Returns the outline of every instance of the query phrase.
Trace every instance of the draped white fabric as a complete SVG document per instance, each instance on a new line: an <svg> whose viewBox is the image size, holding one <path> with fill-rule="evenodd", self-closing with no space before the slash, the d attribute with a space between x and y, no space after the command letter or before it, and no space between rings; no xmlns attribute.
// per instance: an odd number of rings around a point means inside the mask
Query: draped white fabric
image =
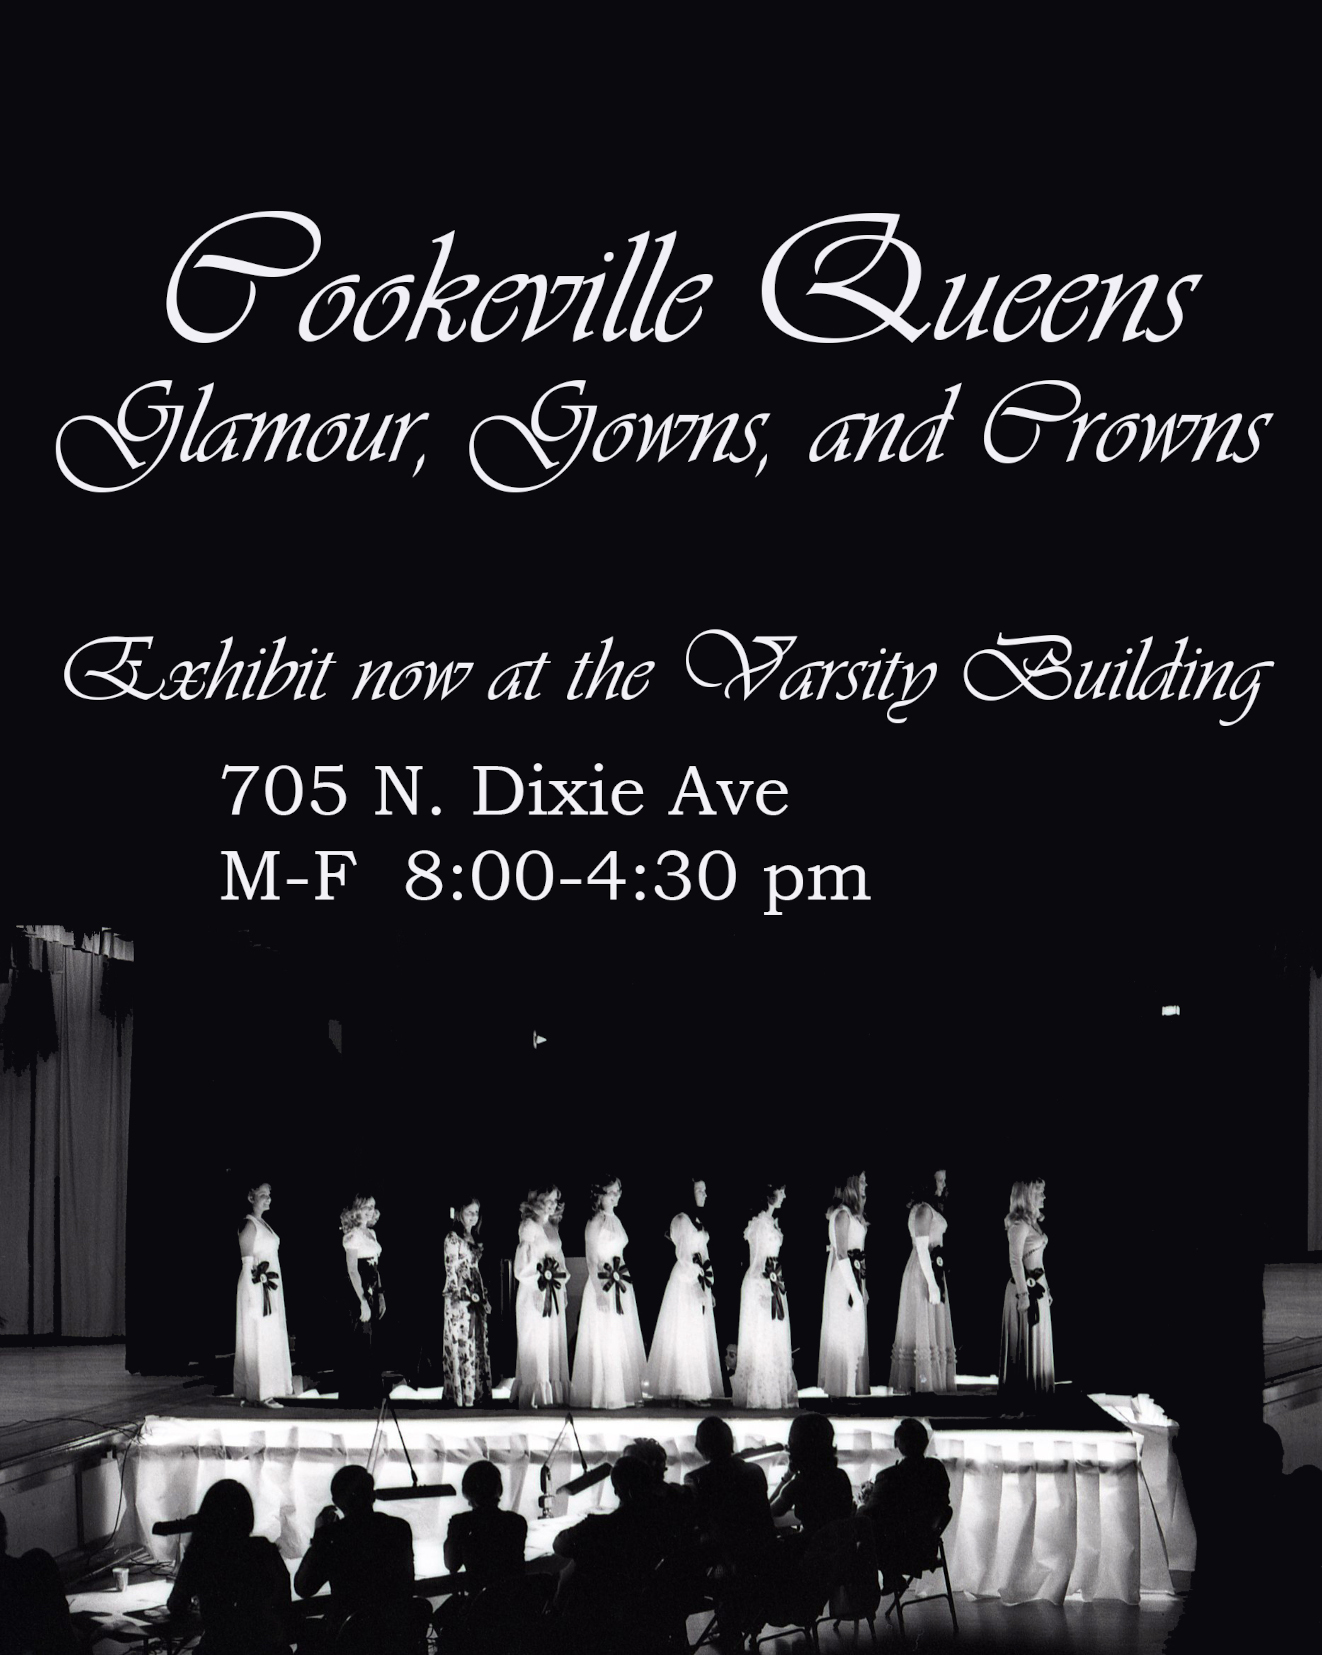
<svg viewBox="0 0 1322 1655"><path fill-rule="evenodd" d="M1140 1472L1147 1498L1140 1509L1143 1522L1143 1591L1167 1589L1169 1571L1192 1573L1196 1562L1196 1536L1178 1462L1172 1447L1179 1428L1152 1399L1094 1393L1090 1398L1137 1434L1141 1441ZM1162 1576L1159 1566L1163 1554L1168 1576Z"/></svg>
<svg viewBox="0 0 1322 1655"><path fill-rule="evenodd" d="M1159 1520L1162 1507L1150 1498L1140 1478L1140 1434L1131 1430L1070 1435L1042 1431L981 1429L936 1433L929 1451L943 1460L951 1478L954 1519L944 1535L952 1583L957 1590L1010 1603L1108 1598L1137 1603L1141 1592L1172 1591ZM148 1417L127 1474L142 1538L162 1561L174 1556L175 1542L150 1537L151 1523L193 1513L210 1484L223 1477L239 1478L254 1497L258 1532L275 1541L287 1558L302 1554L310 1541L315 1515L328 1500L331 1476L345 1462L365 1463L374 1438L374 1422L287 1410L280 1417L216 1420ZM536 1517L541 1469L564 1420L550 1410L546 1415L514 1415L470 1421L415 1415L401 1416L406 1443L421 1482L459 1484L468 1463L490 1458L503 1472L506 1506ZM673 1480L701 1463L693 1445L699 1414L637 1412L628 1418L588 1416L577 1423L588 1466L617 1457L626 1442L646 1435L666 1446ZM894 1419L834 1419L839 1459L856 1491L878 1471L895 1462ZM393 1505L413 1526L419 1556L437 1552L451 1516L466 1505L459 1496ZM790 1419L728 1416L738 1448L785 1441ZM394 1424L387 1424L375 1470L377 1485L407 1485L409 1479ZM553 1489L580 1470L571 1432L565 1434L551 1464ZM614 1504L609 1481L571 1499L576 1513ZM787 1468L784 1452L759 1460L773 1488Z"/></svg>

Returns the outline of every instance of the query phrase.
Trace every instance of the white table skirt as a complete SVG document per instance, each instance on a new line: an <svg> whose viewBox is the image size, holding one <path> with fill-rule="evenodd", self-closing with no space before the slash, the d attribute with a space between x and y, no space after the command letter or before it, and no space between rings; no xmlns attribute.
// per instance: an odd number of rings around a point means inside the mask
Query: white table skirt
<svg viewBox="0 0 1322 1655"><path fill-rule="evenodd" d="M958 1591L1011 1603L1109 1598L1136 1604L1142 1591L1170 1591L1171 1583L1161 1528L1161 1512L1176 1514L1177 1555L1192 1555L1192 1532L1172 1456L1157 1481L1145 1486L1140 1474L1140 1444L1155 1471L1160 1453L1133 1424L1124 1432L1065 1433L1016 1429L937 1430L929 1449L949 1470L954 1517L944 1536L952 1583ZM316 1514L329 1501L330 1478L344 1463L365 1463L375 1430L373 1421L288 1412L242 1420L148 1417L129 1464L130 1499L144 1544L162 1561L177 1555L177 1541L151 1536L153 1522L195 1512L208 1487L225 1476L242 1480L254 1499L257 1532L274 1541L288 1560L306 1552ZM420 1482L459 1484L467 1464L486 1457L501 1467L506 1506L536 1520L541 1468L564 1419L550 1412L478 1417L409 1415L401 1423ZM639 1412L629 1415L587 1415L578 1424L588 1466L617 1457L626 1443L642 1435L657 1438L667 1450L672 1481L700 1464L693 1438L701 1413ZM837 1454L856 1491L895 1460L894 1419L836 1418ZM418 1573L432 1573L450 1518L467 1505L459 1496L386 1505L413 1526ZM727 1414L738 1448L784 1442L791 1420ZM378 1487L409 1482L395 1427L388 1425L375 1469ZM570 1500L573 1515L614 1505L609 1480ZM570 1435L551 1464L553 1488L581 1469ZM788 1464L784 1452L758 1461L774 1489ZM538 1552L539 1523L530 1537L529 1556Z"/></svg>

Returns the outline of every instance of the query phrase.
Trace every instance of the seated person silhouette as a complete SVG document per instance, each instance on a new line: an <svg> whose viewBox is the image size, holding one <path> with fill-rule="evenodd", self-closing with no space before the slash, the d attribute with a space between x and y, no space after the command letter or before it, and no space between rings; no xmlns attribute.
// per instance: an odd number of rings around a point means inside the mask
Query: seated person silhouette
<svg viewBox="0 0 1322 1655"><path fill-rule="evenodd" d="M642 1438L629 1443L623 1451L623 1457L637 1460L649 1471L648 1490L657 1507L657 1515L667 1556L673 1556L678 1550L691 1550L696 1542L697 1509L692 1489L681 1484L665 1481L668 1459L663 1445L654 1439Z"/></svg>
<svg viewBox="0 0 1322 1655"><path fill-rule="evenodd" d="M0 1510L0 1651L41 1651L43 1655L76 1655L82 1648L74 1632L58 1568L50 1554L38 1548L27 1551L20 1559L8 1556L5 1514Z"/></svg>
<svg viewBox="0 0 1322 1655"><path fill-rule="evenodd" d="M853 1492L846 1473L838 1467L832 1422L826 1415L804 1414L793 1420L789 1435L789 1473L770 1508L774 1518L795 1514L799 1527L779 1533L763 1605L768 1620L774 1624L802 1624L816 1618L817 1613L854 1564L856 1545Z"/></svg>
<svg viewBox="0 0 1322 1655"><path fill-rule="evenodd" d="M499 1467L484 1459L467 1466L460 1487L471 1509L451 1518L444 1545L444 1562L449 1573L463 1572L469 1579L468 1591L450 1596L439 1607L433 1620L441 1650L476 1655L517 1647L532 1636L529 1629L545 1608L548 1576L525 1576L526 1520L518 1513L501 1509L503 1482Z"/></svg>
<svg viewBox="0 0 1322 1655"><path fill-rule="evenodd" d="M644 1647L647 1601L663 1551L652 1472L637 1458L622 1456L612 1468L611 1481L619 1506L612 1512L592 1516L555 1536L553 1552L574 1565L560 1576L557 1623L563 1649L617 1655L618 1651Z"/></svg>
<svg viewBox="0 0 1322 1655"><path fill-rule="evenodd" d="M878 1558L887 1592L898 1590L901 1575L910 1575L934 1564L937 1538L950 1519L950 1486L947 1472L939 1460L925 1458L929 1437L926 1429L917 1419L905 1418L896 1429L895 1443L901 1457L898 1463L880 1473L864 1493L860 1509L875 1525Z"/></svg>
<svg viewBox="0 0 1322 1655"><path fill-rule="evenodd" d="M707 1463L686 1475L685 1485L693 1491L697 1512L700 1554L711 1568L711 1591L723 1642L732 1643L740 1634L758 1632L766 1620L761 1611L764 1575L774 1554L776 1533L769 1503L765 1473L755 1464L735 1457L733 1435L725 1419L712 1415L699 1422L694 1445Z"/></svg>
<svg viewBox="0 0 1322 1655"><path fill-rule="evenodd" d="M668 1462L664 1446L653 1438L642 1438L627 1444L622 1456L642 1463L649 1473L648 1493L653 1503L665 1567L657 1581L656 1613L667 1618L677 1630L692 1612L698 1612L705 1606L707 1566L698 1549L697 1508L692 1488L664 1480Z"/></svg>
<svg viewBox="0 0 1322 1655"><path fill-rule="evenodd" d="M233 1479L224 1479L214 1484L204 1496L168 1602L171 1617L185 1617L196 1600L204 1629L200 1655L287 1655L290 1647L287 1624L290 1602L289 1575L276 1547L268 1540L253 1535L254 1509L246 1487Z"/></svg>
<svg viewBox="0 0 1322 1655"><path fill-rule="evenodd" d="M338 1469L330 1484L333 1505L323 1508L316 1519L313 1540L294 1577L294 1588L300 1597L312 1597L329 1581L331 1609L322 1630L328 1639L337 1636L350 1615L362 1630L362 1647L373 1651L416 1646L421 1635L415 1619L420 1613L422 1629L426 1626L425 1599L415 1611L412 1531L407 1521L374 1511L375 1489L373 1478L364 1467L351 1465Z"/></svg>
<svg viewBox="0 0 1322 1655"><path fill-rule="evenodd" d="M755 1463L735 1458L733 1434L724 1418L716 1415L705 1417L698 1425L694 1447L707 1463L686 1475L684 1484L693 1491L697 1510L698 1527L703 1548L711 1558L748 1556L764 1549L774 1539L775 1529L768 1500L766 1474Z"/></svg>
<svg viewBox="0 0 1322 1655"><path fill-rule="evenodd" d="M792 1421L788 1439L789 1475L770 1508L774 1519L794 1512L804 1536L812 1536L826 1524L848 1518L854 1514L854 1498L848 1476L838 1465L832 1422L825 1414L801 1414Z"/></svg>

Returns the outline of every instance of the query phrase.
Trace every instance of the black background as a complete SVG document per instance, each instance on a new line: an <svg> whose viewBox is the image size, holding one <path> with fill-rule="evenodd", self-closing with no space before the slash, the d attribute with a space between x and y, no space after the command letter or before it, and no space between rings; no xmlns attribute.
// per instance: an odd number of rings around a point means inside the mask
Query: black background
<svg viewBox="0 0 1322 1655"><path fill-rule="evenodd" d="M7 903L27 918L117 921L138 943L128 1302L131 1367L164 1370L226 1346L232 1227L250 1182L270 1178L299 1337L329 1351L343 1304L336 1212L356 1188L375 1191L401 1342L426 1321L446 1207L471 1189L483 1196L489 1257L511 1250L522 1190L547 1175L567 1191L566 1251L577 1251L591 1179L618 1170L645 1328L659 1303L675 1189L688 1171L711 1179L722 1310L736 1305L740 1232L768 1175L787 1179L786 1254L801 1382L814 1379L825 1211L835 1181L862 1163L872 1180L873 1378L885 1378L908 1187L938 1163L951 1173L954 1317L966 1371L994 1367L1008 1186L1021 1173L1046 1176L1058 1371L1082 1389L1150 1390L1183 1422L1198 1497L1197 1447L1257 1410L1261 1261L1303 1252L1306 965L1318 962L1308 902L1316 663L1300 484L1311 423L1290 306L1304 233L1290 115L1258 85L1228 156L1187 140L1212 113L1143 78L1143 160L1117 151L1105 121L961 111L923 124L923 142L881 144L867 115L848 134L771 93L743 165L734 114L721 142L682 143L661 123L567 154L499 97L475 128L476 92L430 120L430 141L344 144L332 158L273 117L241 138L212 106L127 189L110 102L66 107L45 138L35 337L43 342L17 481L27 508L5 602ZM797 228L851 211L896 211L925 271L911 319L934 320L950 276L1053 277L1204 273L1171 340L1123 344L1119 321L1095 344L879 338L812 348L778 334L757 298L766 259ZM671 274L714 273L700 324L674 345L499 339L300 343L298 313L332 275L427 277L436 235L457 231L450 270L591 272L641 230L679 233ZM73 490L53 465L55 430L158 377L187 405L214 381L211 421L242 410L426 412L426 465L178 464L110 498ZM526 499L497 495L468 468L467 432L571 377L608 413L770 411L767 470L671 460L578 465ZM1274 662L1247 718L1221 729L1224 702L975 702L961 687L962 662L998 634L1064 633L1080 659L1114 660L1152 634L1155 664L1186 634L1206 658ZM1086 413L1274 413L1251 464L1064 460L1072 426L1048 427L1028 461L999 467L982 451L981 420L1012 388L1049 376L1078 384ZM340 664L323 703L75 703L60 676L77 645L112 632L156 635L148 666L270 646L333 648ZM896 726L873 704L725 700L684 677L687 640L706 628L799 635L796 658L937 660L937 686ZM188 242L225 218L274 206L305 212L323 229L322 255L302 276L261 283L252 315L228 342L199 348L170 331L164 287ZM561 888L543 903L408 900L406 857L423 844L468 867L481 849L548 851L559 873L584 875L613 847L630 882L622 893ZM631 822L469 817L471 766L538 762L547 776L637 777L648 808ZM934 415L957 380L963 391L938 464L808 465L811 436L848 411ZM360 862L336 903L223 904L222 847L280 849L288 872L316 846L353 848ZM352 805L332 823L231 807L223 764L343 764ZM635 901L632 867L672 848L733 853L740 883L727 903ZM709 777L785 780L791 809L777 821L664 816L689 763ZM355 662L474 660L473 681L447 702L350 703ZM760 912L763 865L862 862L871 900ZM566 664L611 635L617 658L658 663L639 702L565 703ZM374 764L424 764L441 820L376 819ZM549 651L540 702L488 705L481 691L501 665ZM232 320L241 280L194 274L197 315ZM227 251L304 256L293 231L230 236Z"/></svg>

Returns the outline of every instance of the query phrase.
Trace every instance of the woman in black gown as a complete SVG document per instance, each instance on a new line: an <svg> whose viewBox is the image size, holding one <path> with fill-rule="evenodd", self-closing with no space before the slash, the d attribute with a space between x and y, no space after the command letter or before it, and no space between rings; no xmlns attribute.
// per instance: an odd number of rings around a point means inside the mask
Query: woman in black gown
<svg viewBox="0 0 1322 1655"><path fill-rule="evenodd" d="M382 1390L381 1377L385 1362L380 1329L386 1310L380 1267L381 1247L374 1228L381 1215L372 1196L358 1196L340 1215L348 1278L354 1291L355 1305L339 1380L339 1399L348 1406L375 1407L380 1403Z"/></svg>

